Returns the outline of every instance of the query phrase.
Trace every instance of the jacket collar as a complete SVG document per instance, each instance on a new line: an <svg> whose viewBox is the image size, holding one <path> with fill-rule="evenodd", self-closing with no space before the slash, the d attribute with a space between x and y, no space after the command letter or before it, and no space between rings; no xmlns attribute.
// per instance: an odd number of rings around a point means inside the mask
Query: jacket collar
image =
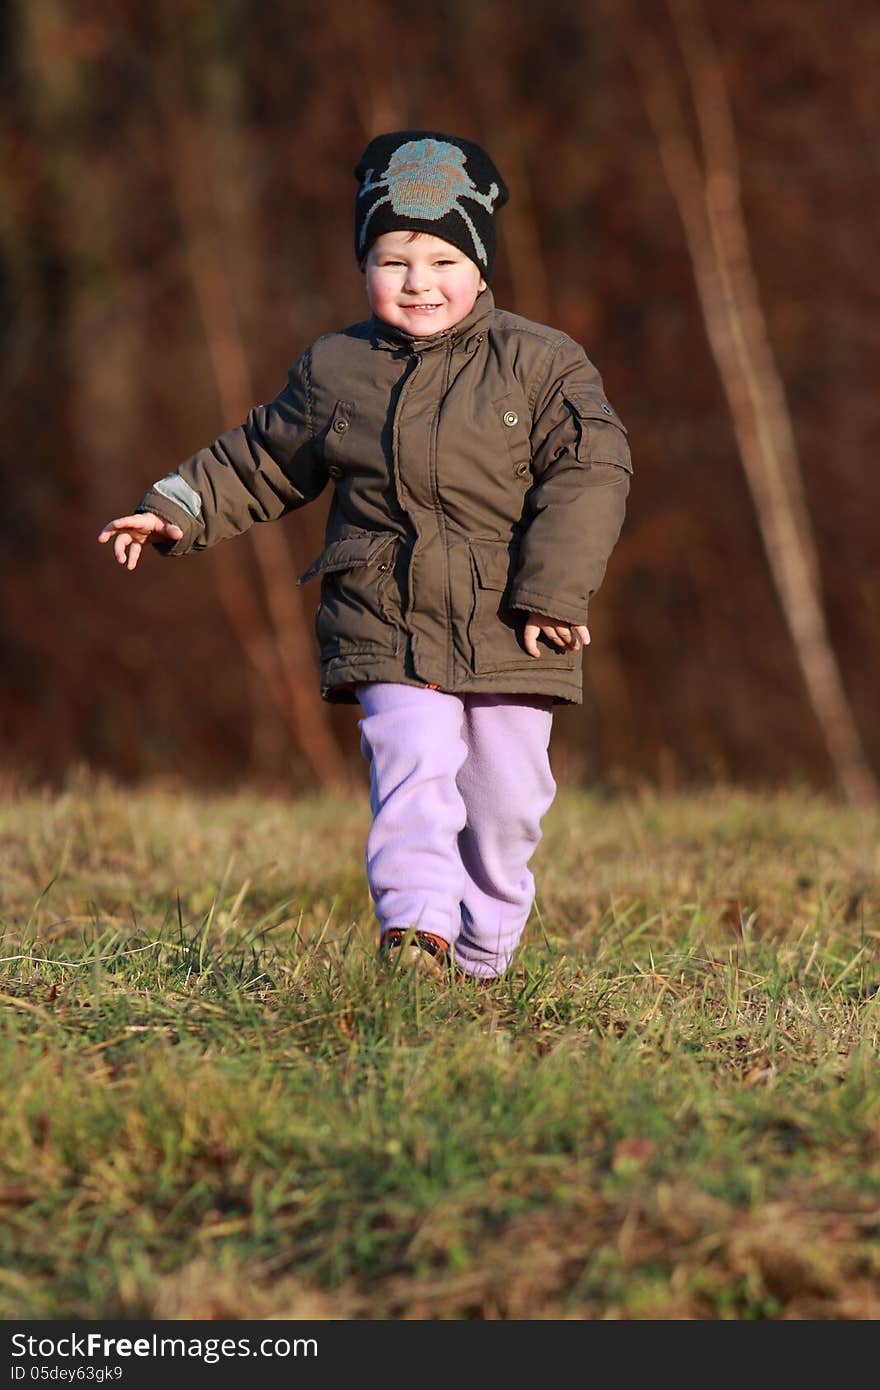
<svg viewBox="0 0 880 1390"><path fill-rule="evenodd" d="M373 345L398 349L403 347L417 353L430 350L448 343L455 345L471 336L494 312L495 304L491 289L487 288L479 293L470 313L460 322L437 334L426 336L416 336L386 323L374 314L370 321L370 335Z"/></svg>

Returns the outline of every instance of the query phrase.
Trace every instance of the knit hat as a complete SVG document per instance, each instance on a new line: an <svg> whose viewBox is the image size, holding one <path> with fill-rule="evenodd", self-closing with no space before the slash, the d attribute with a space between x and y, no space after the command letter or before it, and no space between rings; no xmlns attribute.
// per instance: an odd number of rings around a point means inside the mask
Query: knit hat
<svg viewBox="0 0 880 1390"><path fill-rule="evenodd" d="M387 231L412 230L430 233L454 245L478 265L488 283L491 277L496 247L495 212L509 200L505 182L486 151L472 141L437 132L417 130L404 130L377 136L368 145L353 171L360 185L355 201L355 253L361 262L373 241Z"/></svg>

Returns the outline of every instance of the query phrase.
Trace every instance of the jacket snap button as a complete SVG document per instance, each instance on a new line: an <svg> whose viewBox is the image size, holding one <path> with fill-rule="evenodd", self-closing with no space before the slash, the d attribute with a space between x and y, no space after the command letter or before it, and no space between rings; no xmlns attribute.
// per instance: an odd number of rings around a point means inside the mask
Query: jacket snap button
<svg viewBox="0 0 880 1390"><path fill-rule="evenodd" d="M515 411L506 411L503 417L504 424L510 427L515 426L518 422L519 417Z"/></svg>
<svg viewBox="0 0 880 1390"><path fill-rule="evenodd" d="M608 405L603 404L602 407L603 411L607 414L610 415L613 413L612 408Z"/></svg>
<svg viewBox="0 0 880 1390"><path fill-rule="evenodd" d="M335 431L339 433L343 433L349 428L349 422L342 418L335 420L334 427Z"/></svg>
<svg viewBox="0 0 880 1390"><path fill-rule="evenodd" d="M328 473L331 477L341 477L343 470L339 465L334 464L330 464L327 469Z"/></svg>
<svg viewBox="0 0 880 1390"><path fill-rule="evenodd" d="M387 562L381 562L378 566L379 572L384 572L388 570L389 566Z"/></svg>
<svg viewBox="0 0 880 1390"><path fill-rule="evenodd" d="M523 476L529 471L529 464L525 462L521 462L516 465L515 472L517 476Z"/></svg>

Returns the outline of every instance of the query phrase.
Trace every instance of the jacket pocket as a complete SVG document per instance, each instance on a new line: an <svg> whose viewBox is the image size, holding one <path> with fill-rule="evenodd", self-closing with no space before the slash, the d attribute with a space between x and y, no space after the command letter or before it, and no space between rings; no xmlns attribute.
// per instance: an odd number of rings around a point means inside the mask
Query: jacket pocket
<svg viewBox="0 0 880 1390"><path fill-rule="evenodd" d="M521 665L526 658L520 644L519 634L524 616L509 608L506 602L514 561L509 542L471 539L469 543L473 587L471 616L468 625L468 639L471 666L475 674L483 674L508 667Z"/></svg>
<svg viewBox="0 0 880 1390"><path fill-rule="evenodd" d="M397 652L401 642L402 622L400 594L394 572L400 537L392 532L357 532L331 541L296 582L302 586L318 576L321 580L321 594L315 617L315 631L322 652L328 650L349 652L363 648Z"/></svg>
<svg viewBox="0 0 880 1390"><path fill-rule="evenodd" d="M601 463L611 463L623 468L629 473L633 471L626 429L610 402L599 392L579 391L575 388L564 388L563 395L573 411L577 421L578 435L576 454L578 460L586 464Z"/></svg>

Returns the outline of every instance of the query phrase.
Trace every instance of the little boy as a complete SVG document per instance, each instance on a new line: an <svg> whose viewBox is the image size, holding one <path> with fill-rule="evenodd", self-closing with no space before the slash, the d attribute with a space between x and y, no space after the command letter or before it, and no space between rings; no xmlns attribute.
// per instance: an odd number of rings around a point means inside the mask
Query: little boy
<svg viewBox="0 0 880 1390"><path fill-rule="evenodd" d="M508 200L507 186L486 152L471 141L439 132L398 131L372 139L356 168L355 251L364 275L371 319L318 338L293 365L281 394L153 485L131 515L109 522L99 536L130 571L148 542L171 556L202 549L313 501L330 482L333 489L323 551L298 581L322 580L316 623L323 698L361 704L361 749L370 763L373 822L367 840L367 871L384 949L403 944L421 960L452 962L465 974L490 979L504 972L521 937L535 893L528 864L556 789L547 759L553 703L581 700L581 648L590 641L586 614L622 525L631 469L626 433L583 349L564 333L495 308L491 289L498 209Z"/></svg>

